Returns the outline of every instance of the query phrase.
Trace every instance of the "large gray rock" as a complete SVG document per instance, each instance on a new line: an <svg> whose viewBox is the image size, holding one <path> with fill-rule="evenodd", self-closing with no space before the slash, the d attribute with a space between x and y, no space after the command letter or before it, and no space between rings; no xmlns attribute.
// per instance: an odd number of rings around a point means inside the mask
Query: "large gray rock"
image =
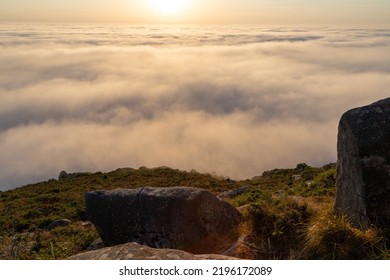
<svg viewBox="0 0 390 280"><path fill-rule="evenodd" d="M98 250L82 253L69 257L68 260L237 260L237 258L220 255L212 254L208 254L196 255L186 252L178 250L172 249L160 249L152 248L134 243L128 243L110 247L106 247Z"/></svg>
<svg viewBox="0 0 390 280"><path fill-rule="evenodd" d="M390 97L367 106L351 110L345 113L340 120L338 137L337 192L335 207L337 213L345 214L354 225L364 228L372 224L382 227L390 227Z"/></svg>
<svg viewBox="0 0 390 280"><path fill-rule="evenodd" d="M237 230L241 217L238 211L231 205L219 199L207 191L199 189L186 187L156 188L147 187L139 189L120 189L109 191L94 191L86 194L87 217L95 226L101 238L106 246L110 246L130 242L135 242L157 248L171 248L183 250L193 253L213 253L225 251L238 237Z"/></svg>

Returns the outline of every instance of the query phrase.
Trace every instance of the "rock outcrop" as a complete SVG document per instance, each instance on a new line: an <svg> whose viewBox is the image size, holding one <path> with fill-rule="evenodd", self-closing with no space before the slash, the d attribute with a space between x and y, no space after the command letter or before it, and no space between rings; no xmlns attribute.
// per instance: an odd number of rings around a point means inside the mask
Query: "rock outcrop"
<svg viewBox="0 0 390 280"><path fill-rule="evenodd" d="M178 249L197 254L204 254L222 252L228 248L238 237L237 229L240 222L241 216L233 206L219 199L212 194L205 190L195 188L183 187L157 188L146 187L139 189L120 189L108 191L94 191L86 194L87 217L95 226L106 247L130 242L134 242L156 248L169 248Z"/></svg>
<svg viewBox="0 0 390 280"><path fill-rule="evenodd" d="M196 255L186 252L180 250L170 249L161 249L151 248L147 246L137 244L133 242L104 248L75 255L68 258L68 260L234 260L238 258L235 258L221 255L213 254L208 254Z"/></svg>
<svg viewBox="0 0 390 280"><path fill-rule="evenodd" d="M337 213L345 214L355 226L364 228L372 224L382 227L390 227L390 98L388 98L364 107L353 109L345 113L340 120L338 136L337 193L335 207Z"/></svg>
<svg viewBox="0 0 390 280"><path fill-rule="evenodd" d="M64 170L60 172L58 179L60 181L71 179L75 179L75 178L84 176L88 176L92 174L91 172L82 172L72 173L68 173Z"/></svg>

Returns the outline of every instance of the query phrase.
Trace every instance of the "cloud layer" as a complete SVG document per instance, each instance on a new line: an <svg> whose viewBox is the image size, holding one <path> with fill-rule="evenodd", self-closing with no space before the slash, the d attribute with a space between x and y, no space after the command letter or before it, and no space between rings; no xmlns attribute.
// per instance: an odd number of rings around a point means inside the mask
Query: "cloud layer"
<svg viewBox="0 0 390 280"><path fill-rule="evenodd" d="M343 111L388 97L390 62L390 29L352 29L324 28L308 29L243 27L189 26L174 27L109 25L12 25L1 24L0 30L0 190L57 176L61 170L74 171L111 170L120 167L156 166L165 165L176 168L216 173L234 178L245 178L255 176L268 169L293 166L301 161L317 166L336 160L336 138L338 121Z"/></svg>

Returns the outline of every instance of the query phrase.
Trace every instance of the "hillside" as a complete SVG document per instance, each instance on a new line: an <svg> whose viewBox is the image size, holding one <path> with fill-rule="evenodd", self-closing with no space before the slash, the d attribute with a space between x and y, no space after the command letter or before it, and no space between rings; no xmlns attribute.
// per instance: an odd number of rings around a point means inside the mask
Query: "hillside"
<svg viewBox="0 0 390 280"><path fill-rule="evenodd" d="M336 217L332 213L335 191L335 165L331 164L318 168L312 167L305 164L299 164L293 169L277 169L265 172L260 176L245 180L237 181L209 174L203 174L196 171L187 172L166 167L150 168L142 167L138 169L123 168L107 173L102 172L69 174L63 173L59 180L54 179L44 182L29 185L0 193L0 259L62 259L86 250L91 243L99 237L92 225L86 221L84 193L93 190L122 188L187 186L206 189L217 195L227 191L244 187L242 193L237 195L224 194L224 199L240 209L245 218L241 228L248 249L241 252L241 257L258 259L388 259L386 243L381 232L375 229L361 231L352 227L345 219ZM47 225L59 219L69 219L72 224L49 230Z"/></svg>

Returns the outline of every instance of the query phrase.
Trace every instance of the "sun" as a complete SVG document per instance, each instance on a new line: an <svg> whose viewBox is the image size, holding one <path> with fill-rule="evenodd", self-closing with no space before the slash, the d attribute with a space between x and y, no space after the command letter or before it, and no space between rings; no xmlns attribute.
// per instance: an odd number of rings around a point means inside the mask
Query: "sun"
<svg viewBox="0 0 390 280"><path fill-rule="evenodd" d="M188 6L189 1L187 0L149 0L149 4L152 9L153 9L157 12L162 14L171 15L178 14L185 10Z"/></svg>

